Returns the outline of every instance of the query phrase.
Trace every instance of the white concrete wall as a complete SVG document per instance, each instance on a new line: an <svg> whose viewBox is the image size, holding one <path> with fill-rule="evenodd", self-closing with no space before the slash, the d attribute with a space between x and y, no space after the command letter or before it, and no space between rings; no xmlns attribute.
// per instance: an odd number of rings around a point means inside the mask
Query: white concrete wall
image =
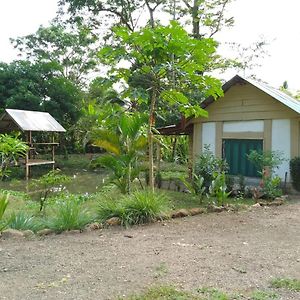
<svg viewBox="0 0 300 300"><path fill-rule="evenodd" d="M223 125L223 132L263 132L264 130L264 121L260 120L256 120L252 121L244 121L228 122L224 122Z"/></svg>
<svg viewBox="0 0 300 300"><path fill-rule="evenodd" d="M285 160L276 171L276 174L281 177L283 181L285 177L285 173L288 172L288 176L287 180L289 181L289 161L291 157L291 127L290 120L288 119L277 119L272 121L272 150L275 151L279 151L282 153Z"/></svg>
<svg viewBox="0 0 300 300"><path fill-rule="evenodd" d="M208 145L212 153L215 155L216 151L216 124L217 123L213 122L202 123L202 151L204 150L204 146L207 145Z"/></svg>

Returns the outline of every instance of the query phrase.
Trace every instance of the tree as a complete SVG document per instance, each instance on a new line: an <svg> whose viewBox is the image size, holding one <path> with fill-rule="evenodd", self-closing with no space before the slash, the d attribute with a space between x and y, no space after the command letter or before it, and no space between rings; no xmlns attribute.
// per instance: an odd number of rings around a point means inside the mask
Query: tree
<svg viewBox="0 0 300 300"><path fill-rule="evenodd" d="M222 94L221 84L220 81L208 75L204 75L203 72L210 63L214 56L216 45L215 41L204 38L200 40L192 38L177 22L172 21L169 26L146 27L137 32L130 32L126 27L118 27L114 29L115 37L119 43L117 48L109 46L102 49L98 55L102 58L103 62L112 67L110 73L112 77L119 80L123 80L127 83L135 76L144 76L147 81L144 85L135 87L129 86L124 92L123 96L148 105L148 134L149 156L149 185L154 190L153 157L153 138L156 114L156 110L158 103L168 103L168 105L175 108L187 117L192 115L197 116L204 116L208 113L198 105L200 104L192 105L186 95L191 89L197 89L202 92L205 97L211 96L216 98ZM128 67L120 67L119 61L127 62Z"/></svg>
<svg viewBox="0 0 300 300"><path fill-rule="evenodd" d="M226 9L228 5L233 0L139 0L75 0L62 0L58 3L62 6L68 5L68 11L75 16L87 10L95 16L107 17L111 22L107 22L112 26L119 25L124 25L131 31L136 31L146 24L149 24L152 28L159 24L159 18L163 10L166 15L166 19L171 19L179 21L183 25L192 24L192 36L198 39L205 37L211 37L221 30L225 26L233 26L233 17L226 17ZM112 16L115 19L112 21Z"/></svg>
<svg viewBox="0 0 300 300"><path fill-rule="evenodd" d="M118 121L113 126L111 123L109 129L107 126L98 128L92 132L93 144L106 150L108 153L97 158L94 162L94 164L103 166L112 171L111 180L120 190L123 194L130 193L131 189L131 182L137 178L141 170L139 164L140 160L145 154L145 150L147 143L147 138L145 134L145 115L135 113L133 114L123 112L119 117Z"/></svg>
<svg viewBox="0 0 300 300"><path fill-rule="evenodd" d="M81 89L70 80L60 75L55 68L39 63L31 63L28 61L15 61L9 64L0 63L0 105L2 109L7 108L31 110L44 111L48 111L60 122L64 125L68 125L77 121L80 114L79 102L82 96Z"/></svg>
<svg viewBox="0 0 300 300"><path fill-rule="evenodd" d="M78 85L82 85L86 79L86 75L95 70L97 66L97 47L99 46L98 37L88 26L79 21L72 23L61 22L58 18L51 23L49 27L40 26L36 33L14 39L10 39L15 48L19 50L19 55L23 58L40 64L44 64L50 69L54 69L57 75L65 78Z"/></svg>

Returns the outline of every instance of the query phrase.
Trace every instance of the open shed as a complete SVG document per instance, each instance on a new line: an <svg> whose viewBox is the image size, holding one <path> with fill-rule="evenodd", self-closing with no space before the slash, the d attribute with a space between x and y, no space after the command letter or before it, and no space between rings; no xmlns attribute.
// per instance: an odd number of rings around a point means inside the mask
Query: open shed
<svg viewBox="0 0 300 300"><path fill-rule="evenodd" d="M19 131L23 132L27 143L29 147L29 149L26 155L24 164L26 169L26 179L30 178L31 166L51 164L54 169L55 159L55 147L59 145L55 140L54 133L59 133L67 131L48 113L36 111L31 111L11 109L6 109L0 118L0 133L8 133L14 131ZM49 160L41 159L37 158L35 151L37 146L51 147L51 159ZM33 132L43 132L52 133L52 137L49 142L34 142L32 136Z"/></svg>

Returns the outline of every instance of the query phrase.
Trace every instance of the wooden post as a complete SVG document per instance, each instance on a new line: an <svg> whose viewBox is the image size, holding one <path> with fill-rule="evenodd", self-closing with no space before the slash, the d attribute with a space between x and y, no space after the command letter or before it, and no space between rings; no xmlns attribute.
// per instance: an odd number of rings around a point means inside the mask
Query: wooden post
<svg viewBox="0 0 300 300"><path fill-rule="evenodd" d="M52 161L54 162L55 161L55 152L54 137L54 133L52 133ZM56 169L55 168L55 163L54 163L52 165L52 170Z"/></svg>

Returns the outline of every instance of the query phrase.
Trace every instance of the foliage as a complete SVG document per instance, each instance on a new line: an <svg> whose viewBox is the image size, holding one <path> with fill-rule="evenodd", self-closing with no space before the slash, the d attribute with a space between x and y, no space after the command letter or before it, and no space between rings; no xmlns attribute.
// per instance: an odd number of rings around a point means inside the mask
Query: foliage
<svg viewBox="0 0 300 300"><path fill-rule="evenodd" d="M93 144L104 149L109 153L98 157L93 162L94 167L98 165L103 166L112 171L111 180L120 190L123 194L130 193L132 181L139 177L139 174L141 170L139 166L139 162L144 155L147 142L144 129L145 117L144 115L123 113L119 118L117 127L113 129L101 128L95 129L92 134L93 140Z"/></svg>
<svg viewBox="0 0 300 300"><path fill-rule="evenodd" d="M225 200L228 198L232 191L228 192L227 193L227 189L225 172L224 171L220 173L219 172L215 172L213 175L213 179L209 188L209 197L215 198L217 202L218 205L223 205Z"/></svg>
<svg viewBox="0 0 300 300"><path fill-rule="evenodd" d="M84 76L91 71L96 70L97 61L96 52L96 47L100 45L97 43L98 39L97 35L93 33L91 29L78 20L72 24L63 22L57 18L51 22L49 27L40 26L36 33L14 39L10 39L15 48L19 50L21 56L25 57L26 59L35 61L49 67L49 69L55 69L60 78L64 77L77 85L82 83Z"/></svg>
<svg viewBox="0 0 300 300"><path fill-rule="evenodd" d="M200 176L204 178L204 186L208 189L212 182L214 178L214 174L217 172L218 173L226 172L228 168L226 163L225 161L214 156L214 154L210 151L209 146L205 145L202 154L199 155L195 163L194 170L195 175L199 177Z"/></svg>
<svg viewBox="0 0 300 300"><path fill-rule="evenodd" d="M256 290L258 291L255 291L251 293L251 298L249 299L254 300L267 300L278 299L279 296L275 293L271 292Z"/></svg>
<svg viewBox="0 0 300 300"><path fill-rule="evenodd" d="M45 224L47 228L51 229L58 233L69 230L81 230L89 223L93 220L93 219L88 210L84 209L79 201L74 201L74 199L66 199L68 200L58 202L54 208L53 216L48 219Z"/></svg>
<svg viewBox="0 0 300 300"><path fill-rule="evenodd" d="M247 156L250 161L251 162L260 170L262 171L267 168L269 168L270 174L271 176L277 167L285 160L282 156L282 153L278 151L267 151L259 152L255 150L252 150Z"/></svg>
<svg viewBox="0 0 300 300"><path fill-rule="evenodd" d="M159 287L153 287L144 292L142 295L134 295L124 299L129 300L173 300L177 299L184 300L201 300L202 298L198 296L192 294L192 293L184 291L180 291L176 289L173 287L166 286L163 286ZM218 300L214 298L213 298L210 300Z"/></svg>
<svg viewBox="0 0 300 300"><path fill-rule="evenodd" d="M126 226L130 225L141 224L151 222L155 220L160 217L161 213L166 209L167 205L167 199L165 195L160 193L153 193L145 190L143 191L138 191L131 194L132 195L123 196L120 201L113 200L108 198L99 200L98 213L98 217L99 221L104 222L108 219L114 217L118 217L120 220L122 225Z"/></svg>
<svg viewBox="0 0 300 300"><path fill-rule="evenodd" d="M290 162L290 172L291 174L293 187L298 191L300 191L300 157L294 157Z"/></svg>
<svg viewBox="0 0 300 300"><path fill-rule="evenodd" d="M206 189L204 185L204 178L195 174L193 174L192 177L191 181L187 180L183 175L180 179L191 194L192 194L199 197L201 200L206 190Z"/></svg>
<svg viewBox="0 0 300 300"><path fill-rule="evenodd" d="M33 63L29 61L15 61L9 64L0 63L0 108L9 108L30 110L43 111L51 111L52 116L65 126L72 122L76 122L79 116L79 101L82 97L82 93L75 83L61 75L57 73L57 66L53 65L49 66L38 62Z"/></svg>
<svg viewBox="0 0 300 300"><path fill-rule="evenodd" d="M285 288L292 291L300 292L300 281L299 279L281 278L277 278L271 281L271 286L275 288Z"/></svg>
<svg viewBox="0 0 300 300"><path fill-rule="evenodd" d="M18 230L30 230L34 232L38 231L39 230L43 227L42 223L35 217L23 211L19 211L19 212L10 214L12 215L7 219L7 227Z"/></svg>
<svg viewBox="0 0 300 300"><path fill-rule="evenodd" d="M186 164L188 161L188 136L179 136L173 137L167 136L163 136L161 140L162 142L163 147L161 148L162 158L164 161L169 162L175 162L181 164Z"/></svg>
<svg viewBox="0 0 300 300"><path fill-rule="evenodd" d="M28 149L28 147L25 142L21 141L19 138L19 134L14 135L14 136L6 134L0 134L0 153L1 157L0 176L1 180L5 179L4 178L9 176L10 172L9 168L11 164L15 164L16 166L18 158L23 157L25 156Z"/></svg>
<svg viewBox="0 0 300 300"><path fill-rule="evenodd" d="M7 225L2 225L1 221L2 221L3 216L5 212L9 202L8 200L9 194L1 193L0 196L0 231Z"/></svg>
<svg viewBox="0 0 300 300"><path fill-rule="evenodd" d="M46 210L45 209L45 207L46 201L52 193L58 192L62 191L63 187L62 185L71 181L71 177L65 175L60 172L62 171L58 169L56 170L52 170L38 179L34 179L31 184L35 186L42 190L41 195L39 199L40 205L40 211Z"/></svg>
<svg viewBox="0 0 300 300"><path fill-rule="evenodd" d="M153 144L153 130L155 123L157 108L161 103L167 104L170 108L180 112L186 117L191 116L206 116L207 112L200 107L199 103L193 105L191 100L185 95L192 89L197 89L202 92L204 97L211 96L215 98L223 94L220 81L210 76L202 74L207 66L213 59L216 47L216 42L211 39L203 39L199 40L192 38L177 22L173 21L167 26L147 27L143 28L137 32L130 32L127 28L121 27L114 28L115 39L118 43L118 47L107 46L100 51L99 56L103 62L110 67L110 72L111 78L119 82L123 80L127 83L128 89L124 90L123 97L147 106L148 120L149 173L149 183L152 190L154 189ZM130 84L134 78L143 78L142 84ZM119 63L122 59L128 66L127 68L121 67Z"/></svg>
<svg viewBox="0 0 300 300"><path fill-rule="evenodd" d="M279 166L284 160L282 157L282 153L277 151L269 151L259 152L253 149L248 156L248 158L257 168L261 170L259 173L263 176L260 183L260 190L255 188L254 193L254 198L258 199L258 198L262 197L270 199L273 199L282 195L282 190L279 188L281 183L281 178L274 175L275 169L279 167Z"/></svg>
<svg viewBox="0 0 300 300"><path fill-rule="evenodd" d="M2 218L7 207L9 200L8 202L9 194L7 194L1 193L0 198L0 222Z"/></svg>
<svg viewBox="0 0 300 300"><path fill-rule="evenodd" d="M263 178L260 185L262 189L263 197L265 197L269 199L276 199L274 198L279 197L282 195L282 191L280 187L281 182L281 178L278 176L272 176L274 177L268 176L263 176Z"/></svg>

